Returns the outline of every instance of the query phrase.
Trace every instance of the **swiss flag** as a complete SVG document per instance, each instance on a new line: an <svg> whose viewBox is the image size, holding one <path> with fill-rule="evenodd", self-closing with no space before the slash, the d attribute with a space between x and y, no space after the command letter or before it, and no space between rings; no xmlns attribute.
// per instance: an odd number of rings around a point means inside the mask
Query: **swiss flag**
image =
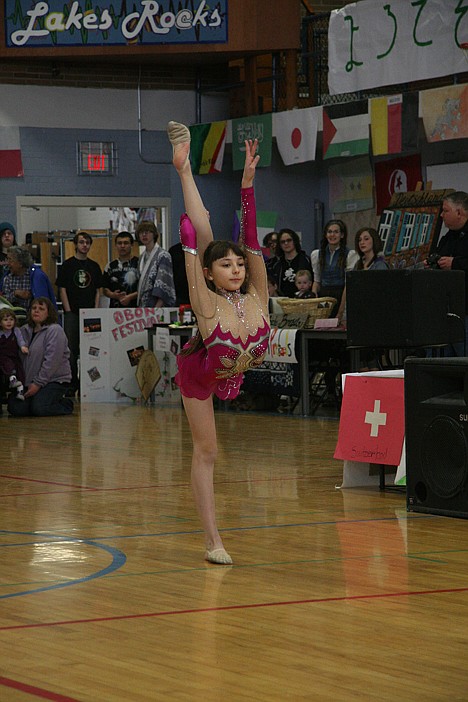
<svg viewBox="0 0 468 702"><path fill-rule="evenodd" d="M273 114L273 131L276 138L279 152L285 165L290 165L315 160L318 125L321 114L321 108L311 107L313 108L297 109Z"/></svg>
<svg viewBox="0 0 468 702"><path fill-rule="evenodd" d="M340 418L339 435L334 457L339 459L386 465L399 465L402 452L405 426L404 407L404 378L389 378L349 375L346 379Z"/></svg>

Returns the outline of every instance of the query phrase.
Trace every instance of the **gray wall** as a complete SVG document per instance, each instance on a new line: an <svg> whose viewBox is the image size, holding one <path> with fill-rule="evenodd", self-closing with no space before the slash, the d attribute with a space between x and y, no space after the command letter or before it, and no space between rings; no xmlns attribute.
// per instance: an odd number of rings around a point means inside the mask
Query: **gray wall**
<svg viewBox="0 0 468 702"><path fill-rule="evenodd" d="M193 91L147 91L141 97L142 148L144 158L155 163L145 163L138 154L138 103L136 91L26 87L3 84L0 106L0 126L19 126L25 178L0 179L0 221L10 221L16 226L16 197L21 196L77 196L169 198L172 202L170 228L171 244L178 240L178 219L183 207L180 185L171 163L171 150L165 131L167 122L171 117L190 124L195 122L195 101ZM323 202L323 219L329 218L327 164L320 159L320 134L317 161L288 167L284 167L274 141L271 167L258 169L256 186L257 206L259 210L272 210L278 213L277 228L289 227L301 233L304 250L308 252L318 244L321 234L320 227L314 224L314 201ZM234 210L239 209L239 189L241 172L233 172L231 165L231 146L227 144L223 173L197 177L197 182L212 219L213 229L217 238L230 237ZM114 141L118 151L118 173L115 177L93 176L78 176L76 168L76 141ZM424 177L426 165L455 162L466 161L468 153L468 139L432 144L426 144L421 124L420 143ZM204 120L209 121L225 118L229 111L225 97L205 99L203 106ZM372 213L363 213L364 219Z"/></svg>
<svg viewBox="0 0 468 702"><path fill-rule="evenodd" d="M178 216L184 210L181 190L178 178L171 164L171 149L165 132L144 132L142 153L144 158L156 163L145 163L139 156L138 131L66 128L58 129L22 127L20 133L24 178L0 179L0 220L10 221L16 226L16 197L20 196L143 197L171 198L172 202L171 244L178 239ZM314 238L313 223L313 198L327 199L326 180L320 177L320 163L316 162L285 168L273 144L272 167L258 169L256 186L257 208L261 210L272 210L278 212L278 227L286 226L301 232L305 249L311 250ZM223 173L195 177L206 206L210 211L213 229L217 238L230 238L234 211L239 208L239 194L241 171L232 171L230 145L227 145ZM118 174L114 176L77 176L76 144L81 141L113 141L117 147L118 159Z"/></svg>

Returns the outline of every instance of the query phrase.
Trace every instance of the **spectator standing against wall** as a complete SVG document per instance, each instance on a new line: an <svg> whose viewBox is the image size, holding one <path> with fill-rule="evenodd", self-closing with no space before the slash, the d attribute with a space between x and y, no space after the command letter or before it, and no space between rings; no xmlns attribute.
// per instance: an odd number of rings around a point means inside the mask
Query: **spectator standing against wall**
<svg viewBox="0 0 468 702"><path fill-rule="evenodd" d="M339 308L345 284L345 272L353 269L359 258L357 253L347 247L347 228L344 222L338 219L332 219L326 223L319 249L312 251L311 256L311 261L314 277L312 291L319 297L334 297L337 301L331 316L335 316Z"/></svg>
<svg viewBox="0 0 468 702"><path fill-rule="evenodd" d="M0 292L2 289L2 283L3 279L8 272L7 253L9 248L17 244L15 228L8 222L1 222L0 227Z"/></svg>
<svg viewBox="0 0 468 702"><path fill-rule="evenodd" d="M174 307L176 303L176 295L173 276L172 260L170 254L158 244L159 234L154 222L144 220L137 226L136 233L137 241L146 248L139 258L140 277L138 289L137 307Z"/></svg>
<svg viewBox="0 0 468 702"><path fill-rule="evenodd" d="M119 257L107 264L104 270L102 283L104 295L110 299L110 308L135 307L137 302L139 273L139 260L137 256L132 256L132 246L134 242L133 236L128 232L124 231L117 234L115 238L115 243Z"/></svg>
<svg viewBox="0 0 468 702"><path fill-rule="evenodd" d="M60 267L56 283L58 287L64 313L64 328L71 354L71 364L72 376L70 394L75 393L79 388L77 364L80 353L79 344L79 310L85 308L95 308L99 307L100 291L102 284L102 272L98 263L87 257L92 244L92 237L86 232L79 232L73 239L75 254L63 262Z"/></svg>

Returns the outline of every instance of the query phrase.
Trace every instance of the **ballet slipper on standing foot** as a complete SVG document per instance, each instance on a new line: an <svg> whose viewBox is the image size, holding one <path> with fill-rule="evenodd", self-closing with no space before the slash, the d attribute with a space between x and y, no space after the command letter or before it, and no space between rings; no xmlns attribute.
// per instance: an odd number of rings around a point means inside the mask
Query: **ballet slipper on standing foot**
<svg viewBox="0 0 468 702"><path fill-rule="evenodd" d="M205 553L205 560L216 564L231 565L233 562L231 557L224 548L217 548L210 551L208 549Z"/></svg>
<svg viewBox="0 0 468 702"><path fill-rule="evenodd" d="M167 127L167 131L169 139L173 147L173 164L177 170L181 170L188 160L190 144L190 132L187 126L177 122L170 121Z"/></svg>

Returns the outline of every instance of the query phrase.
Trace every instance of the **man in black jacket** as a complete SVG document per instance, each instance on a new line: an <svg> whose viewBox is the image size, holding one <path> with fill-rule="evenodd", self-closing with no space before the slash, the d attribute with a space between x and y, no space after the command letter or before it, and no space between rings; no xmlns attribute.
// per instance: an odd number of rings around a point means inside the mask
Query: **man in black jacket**
<svg viewBox="0 0 468 702"><path fill-rule="evenodd" d="M465 274L465 313L468 315L468 193L461 191L455 191L446 197L443 202L441 216L449 231L442 237L437 246L436 252L440 257L437 263L439 268L445 270L462 270ZM460 356L466 356L465 348L468 348L468 317L465 316L465 343L453 344L455 355Z"/></svg>

